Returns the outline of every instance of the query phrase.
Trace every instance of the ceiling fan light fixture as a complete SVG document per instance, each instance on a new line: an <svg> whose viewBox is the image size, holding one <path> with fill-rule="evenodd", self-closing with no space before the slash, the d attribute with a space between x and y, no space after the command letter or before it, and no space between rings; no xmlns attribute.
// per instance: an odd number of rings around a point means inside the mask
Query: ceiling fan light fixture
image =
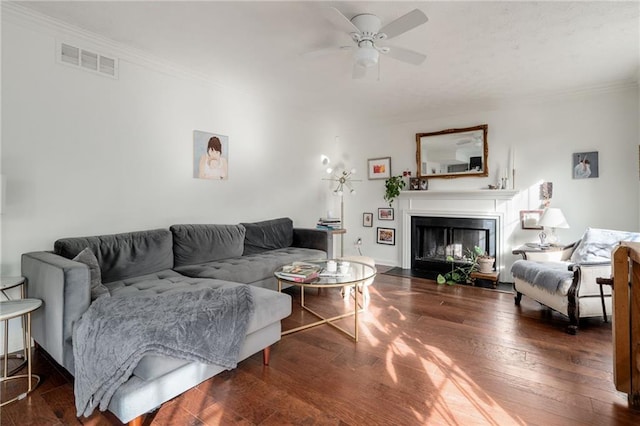
<svg viewBox="0 0 640 426"><path fill-rule="evenodd" d="M354 57L357 64L361 66L366 68L371 67L377 64L379 57L379 53L374 47L368 46L363 46L356 50Z"/></svg>

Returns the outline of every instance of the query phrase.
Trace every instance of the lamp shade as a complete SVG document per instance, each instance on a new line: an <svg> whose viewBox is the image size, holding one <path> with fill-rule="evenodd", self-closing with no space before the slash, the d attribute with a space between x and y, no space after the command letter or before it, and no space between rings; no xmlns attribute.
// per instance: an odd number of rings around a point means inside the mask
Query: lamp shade
<svg viewBox="0 0 640 426"><path fill-rule="evenodd" d="M355 52L354 56L356 63L365 68L373 66L378 63L379 53L374 47L370 46L361 46Z"/></svg>
<svg viewBox="0 0 640 426"><path fill-rule="evenodd" d="M543 213L538 223L541 226L553 228L570 228L563 213L560 208L547 208Z"/></svg>

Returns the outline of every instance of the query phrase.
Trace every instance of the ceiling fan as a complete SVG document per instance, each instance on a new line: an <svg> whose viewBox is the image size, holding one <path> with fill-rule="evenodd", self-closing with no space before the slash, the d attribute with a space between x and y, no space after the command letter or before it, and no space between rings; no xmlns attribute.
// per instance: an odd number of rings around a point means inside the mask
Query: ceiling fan
<svg viewBox="0 0 640 426"><path fill-rule="evenodd" d="M334 47L327 48L308 53L307 56L316 56L337 51L354 50L353 78L363 78L367 69L379 63L379 53L384 54L401 61L416 65L422 64L426 58L424 54L408 49L387 45L381 46L377 43L393 38L427 22L428 18L422 11L416 9L381 27L381 20L375 15L366 13L357 15L349 19L334 7L323 8L326 16L337 28L349 34L355 45Z"/></svg>

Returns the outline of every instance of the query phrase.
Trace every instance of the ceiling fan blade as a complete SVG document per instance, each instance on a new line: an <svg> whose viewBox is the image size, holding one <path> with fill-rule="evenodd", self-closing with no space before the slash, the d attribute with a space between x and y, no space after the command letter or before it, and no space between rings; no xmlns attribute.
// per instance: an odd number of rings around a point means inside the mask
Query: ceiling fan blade
<svg viewBox="0 0 640 426"><path fill-rule="evenodd" d="M398 60L416 65L421 65L424 61L426 59L426 55L415 51L403 48L392 46L384 46L390 49L387 51L381 50L381 52L397 60Z"/></svg>
<svg viewBox="0 0 640 426"><path fill-rule="evenodd" d="M310 58L320 57L332 54L350 50L355 48L355 46L332 46L334 47L329 47L311 51L303 53L302 56Z"/></svg>
<svg viewBox="0 0 640 426"><path fill-rule="evenodd" d="M366 67L364 67L356 63L354 63L352 74L352 78L355 79L359 79L363 78L366 74Z"/></svg>
<svg viewBox="0 0 640 426"><path fill-rule="evenodd" d="M354 32L356 33L360 33L360 30L344 15L335 7L323 7L322 12L326 19L327 19L338 29L350 34Z"/></svg>
<svg viewBox="0 0 640 426"><path fill-rule="evenodd" d="M379 30L379 33L385 33L387 39L393 38L414 28L427 22L428 20L427 16L419 9L414 9L414 10L389 23Z"/></svg>

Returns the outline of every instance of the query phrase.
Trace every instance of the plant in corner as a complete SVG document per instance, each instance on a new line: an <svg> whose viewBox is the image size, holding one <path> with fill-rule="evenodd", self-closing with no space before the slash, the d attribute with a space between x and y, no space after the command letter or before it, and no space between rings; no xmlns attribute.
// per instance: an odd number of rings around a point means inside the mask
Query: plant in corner
<svg viewBox="0 0 640 426"><path fill-rule="evenodd" d="M400 191L404 188L406 184L404 180L402 174L397 176L392 176L385 180L385 189L384 200L388 202L390 208L394 200L400 195Z"/></svg>
<svg viewBox="0 0 640 426"><path fill-rule="evenodd" d="M445 284L452 285L458 283L465 283L469 281L471 273L478 270L478 259L490 258L483 249L477 246L472 250L467 249L467 255L463 257L464 263L461 265L456 266L454 257L450 255L446 257L446 261L451 263L451 271L444 274L438 274L436 281L439 284Z"/></svg>

